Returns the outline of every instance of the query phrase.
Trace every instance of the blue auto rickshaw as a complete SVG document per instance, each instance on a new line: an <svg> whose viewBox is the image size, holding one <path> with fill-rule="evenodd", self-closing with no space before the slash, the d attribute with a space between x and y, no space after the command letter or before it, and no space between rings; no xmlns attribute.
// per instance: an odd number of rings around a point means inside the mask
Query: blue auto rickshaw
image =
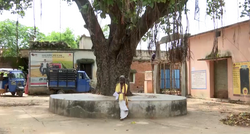
<svg viewBox="0 0 250 134"><path fill-rule="evenodd" d="M10 92L14 97L16 93L19 97L22 97L24 92L24 88L26 84L26 81L25 76L22 71L18 70L12 70L7 72L7 77L4 77L3 81L2 82L2 89L6 89L6 92Z"/></svg>

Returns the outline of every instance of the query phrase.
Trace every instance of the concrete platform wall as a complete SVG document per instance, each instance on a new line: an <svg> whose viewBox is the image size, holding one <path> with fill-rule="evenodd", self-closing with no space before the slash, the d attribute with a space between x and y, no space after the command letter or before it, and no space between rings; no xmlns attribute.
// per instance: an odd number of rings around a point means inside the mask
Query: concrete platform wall
<svg viewBox="0 0 250 134"><path fill-rule="evenodd" d="M98 95L86 94L65 94L63 95L51 95L50 98L49 111L56 114L72 117L87 118L119 118L120 112L118 101L114 100L114 97L110 97ZM158 98L144 98L144 99L140 96L135 96L129 97L129 118L161 118L177 116L182 115L187 115L187 105L186 98L178 96L164 95L164 97ZM158 96L160 95L155 95Z"/></svg>

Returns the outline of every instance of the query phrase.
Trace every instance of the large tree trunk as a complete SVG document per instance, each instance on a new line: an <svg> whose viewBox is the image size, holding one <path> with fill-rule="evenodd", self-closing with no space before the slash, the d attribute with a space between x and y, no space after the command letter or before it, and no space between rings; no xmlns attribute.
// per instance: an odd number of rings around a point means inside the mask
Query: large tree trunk
<svg viewBox="0 0 250 134"><path fill-rule="evenodd" d="M135 27L130 26L133 23L131 17L125 15L123 11L120 9L118 0L108 6L109 11L108 13L111 19L110 30L110 34L108 39L105 39L104 35L100 26L93 8L89 0L75 0L76 3L79 9L86 24L84 27L89 31L93 45L94 52L96 57L97 68L97 85L96 89L103 95L112 95L115 90L116 82L118 84L119 76L124 74L127 79L126 83L127 83L129 87L129 79L130 67L132 63L133 57L135 53L137 45L141 39L144 34L148 31L158 19L164 16L169 13L169 7L170 1L164 2L155 3L153 8L148 6L146 7L146 11L139 17L137 22L135 23ZM136 2L131 1L129 3L131 10L136 10L136 5L135 7ZM100 4L105 4L104 1L96 1ZM188 1L184 0L182 1Z"/></svg>
<svg viewBox="0 0 250 134"><path fill-rule="evenodd" d="M114 93L116 84L120 81L119 80L120 75L124 75L126 78L126 82L129 87L129 79L130 67L132 63L133 59L133 54L130 48L131 47L124 47L130 44L123 44L121 48L116 52L110 52L108 48L104 48L99 51L96 52L97 72L97 86L96 88L99 93L103 95L111 95ZM104 46L108 46L110 45L106 45ZM130 90L129 93L131 93Z"/></svg>

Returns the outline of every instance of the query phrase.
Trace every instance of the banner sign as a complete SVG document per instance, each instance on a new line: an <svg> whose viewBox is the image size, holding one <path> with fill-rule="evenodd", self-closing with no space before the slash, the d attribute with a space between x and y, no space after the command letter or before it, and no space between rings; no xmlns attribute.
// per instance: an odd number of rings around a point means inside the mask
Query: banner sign
<svg viewBox="0 0 250 134"><path fill-rule="evenodd" d="M250 95L249 88L249 79L250 81L249 74L249 70L250 62L243 62L239 63L234 63L233 66L233 94L236 95Z"/></svg>
<svg viewBox="0 0 250 134"><path fill-rule="evenodd" d="M30 56L30 86L47 86L47 73L50 67L51 68L59 68L68 69L72 69L74 65L73 64L73 57L74 59L73 53L40 53L36 52L32 53L31 51Z"/></svg>

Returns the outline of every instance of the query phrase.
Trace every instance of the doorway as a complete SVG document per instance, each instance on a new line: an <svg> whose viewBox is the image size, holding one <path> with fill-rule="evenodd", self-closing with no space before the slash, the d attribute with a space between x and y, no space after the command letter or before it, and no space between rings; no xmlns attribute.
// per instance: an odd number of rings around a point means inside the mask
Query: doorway
<svg viewBox="0 0 250 134"><path fill-rule="evenodd" d="M81 71L85 71L91 80L92 78L92 64L87 64L81 63L80 65L80 69Z"/></svg>
<svg viewBox="0 0 250 134"><path fill-rule="evenodd" d="M214 61L214 96L215 98L228 99L228 72L227 59L223 60Z"/></svg>

